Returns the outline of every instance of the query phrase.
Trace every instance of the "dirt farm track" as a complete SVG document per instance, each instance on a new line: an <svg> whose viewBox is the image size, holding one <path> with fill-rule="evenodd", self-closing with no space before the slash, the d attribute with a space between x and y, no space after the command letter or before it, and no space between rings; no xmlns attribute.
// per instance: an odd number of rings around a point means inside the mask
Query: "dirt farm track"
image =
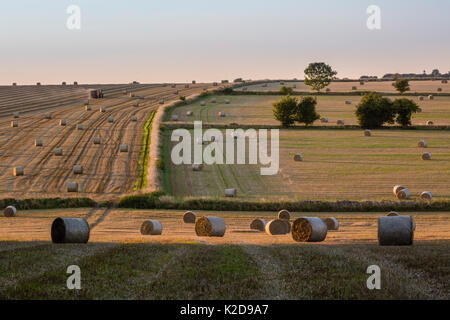
<svg viewBox="0 0 450 320"><path fill-rule="evenodd" d="M123 193L132 191L138 173L137 166L142 143L144 125L152 113L157 110L162 98L166 104L178 100L179 95L188 96L201 92L205 84L192 85L187 89L182 85L177 85L176 89L169 85L129 85L72 86L34 86L0 87L0 193L3 198L11 198L70 196L67 192L67 182L77 182L80 186L78 196L85 196L98 200L116 198ZM84 107L90 88L102 88L105 94L105 99L90 99L91 111L86 111ZM13 176L13 167L24 166L24 176ZM83 174L75 176L73 172L73 165L83 165ZM119 152L120 144L128 144L128 152ZM44 144L40 147L35 146L35 139L41 139ZM62 156L56 156L54 152L56 148L62 148ZM59 126L60 118L68 121L66 126ZM135 93L135 98L124 94L124 90ZM101 144L94 144L94 137L101 137ZM11 120L18 121L18 127L12 127ZM13 118L13 112L20 112L19 118ZM100 107L105 107L107 112L100 112ZM46 113L51 113L51 119L46 118ZM137 117L137 121L130 120L133 115ZM83 126L82 130L78 130L79 123ZM135 101L139 103L138 107L134 106ZM111 116L114 122L108 121Z"/></svg>

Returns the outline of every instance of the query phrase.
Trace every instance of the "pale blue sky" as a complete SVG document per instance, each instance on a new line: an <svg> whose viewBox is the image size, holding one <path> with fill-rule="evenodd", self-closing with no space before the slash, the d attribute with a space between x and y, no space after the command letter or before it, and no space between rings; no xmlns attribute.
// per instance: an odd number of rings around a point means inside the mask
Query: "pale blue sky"
<svg viewBox="0 0 450 320"><path fill-rule="evenodd" d="M338 77L358 77L363 74L380 76L388 72L418 72L439 68L441 72L450 72L450 0L318 0L312 1L290 0L265 1L249 0L190 0L117 1L97 0L17 0L13 1L1 0L0 5L0 84L21 83L56 83L77 81L81 83L116 83L136 80L142 82L197 81L210 81L240 77L256 79L267 78L302 78L304 69L310 61L324 61L330 63L338 72ZM366 8L371 4L381 7L382 30L371 31L366 28ZM71 31L66 28L67 8L71 3L81 7L81 30Z"/></svg>

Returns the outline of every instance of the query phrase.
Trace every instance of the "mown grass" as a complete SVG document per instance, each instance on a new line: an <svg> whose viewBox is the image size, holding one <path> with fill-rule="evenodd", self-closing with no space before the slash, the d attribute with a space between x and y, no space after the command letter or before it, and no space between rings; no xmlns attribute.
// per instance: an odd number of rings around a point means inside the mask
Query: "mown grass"
<svg viewBox="0 0 450 320"><path fill-rule="evenodd" d="M140 152L139 160L138 165L138 177L135 184L134 190L141 190L146 188L147 184L147 176L149 160L149 153L151 141L151 133L153 120L157 112L155 111L151 113L151 114L144 127L143 144L142 148Z"/></svg>

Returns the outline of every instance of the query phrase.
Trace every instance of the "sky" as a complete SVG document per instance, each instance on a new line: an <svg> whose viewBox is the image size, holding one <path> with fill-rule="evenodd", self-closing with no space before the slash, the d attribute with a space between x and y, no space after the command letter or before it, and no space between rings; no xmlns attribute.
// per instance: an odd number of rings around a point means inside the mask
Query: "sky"
<svg viewBox="0 0 450 320"><path fill-rule="evenodd" d="M303 78L303 71L310 62L326 62L338 71L338 77L357 78L362 75L381 75L388 73L430 72L437 67L442 73L450 72L450 0L316 0L312 1L292 0L189 0L130 0L126 1L108 0L19 0L11 1L1 0L0 8L0 85L38 83L49 84L77 81L81 83L127 83L133 81L144 83L230 80L240 77L247 79L278 79ZM371 4L380 7L381 30L369 30L367 23L369 16L366 11ZM72 15L66 11L71 4L80 7L80 29L67 29L67 21Z"/></svg>

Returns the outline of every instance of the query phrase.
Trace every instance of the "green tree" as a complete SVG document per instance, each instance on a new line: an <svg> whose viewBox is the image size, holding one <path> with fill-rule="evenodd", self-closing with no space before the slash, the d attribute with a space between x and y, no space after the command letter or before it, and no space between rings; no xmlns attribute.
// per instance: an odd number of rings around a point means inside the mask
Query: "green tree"
<svg viewBox="0 0 450 320"><path fill-rule="evenodd" d="M302 99L298 105L296 110L295 117L295 121L300 122L298 123L303 123L307 126L313 123L317 120L320 119L320 115L316 113L316 109L317 101L316 99L310 96L309 96L302 98Z"/></svg>
<svg viewBox="0 0 450 320"><path fill-rule="evenodd" d="M280 88L280 93L283 95L291 95L293 93L293 89L285 86L284 86Z"/></svg>
<svg viewBox="0 0 450 320"><path fill-rule="evenodd" d="M314 90L319 92L322 89L326 87L330 84L332 80L336 79L337 72L332 69L332 67L322 62L317 63L310 63L308 67L304 71L305 75L305 79L304 81L306 85L311 86Z"/></svg>
<svg viewBox="0 0 450 320"><path fill-rule="evenodd" d="M356 107L355 114L361 127L370 129L380 127L385 123L393 124L396 113L392 102L388 99L383 97L377 93L371 92L363 96L360 102Z"/></svg>
<svg viewBox="0 0 450 320"><path fill-rule="evenodd" d="M278 102L273 103L273 113L276 120L280 121L283 127L288 127L294 123L295 119L295 112L297 108L297 103L298 103L297 99L292 97L289 95L284 97Z"/></svg>
<svg viewBox="0 0 450 320"><path fill-rule="evenodd" d="M405 92L410 90L409 83L410 82L406 79L404 79L396 78L394 84L395 89L401 94L402 94Z"/></svg>
<svg viewBox="0 0 450 320"><path fill-rule="evenodd" d="M393 106L397 115L396 120L397 123L404 127L411 125L411 120L412 114L418 112L419 108L419 107L413 100L405 98L400 98L402 99L396 99L393 104Z"/></svg>

